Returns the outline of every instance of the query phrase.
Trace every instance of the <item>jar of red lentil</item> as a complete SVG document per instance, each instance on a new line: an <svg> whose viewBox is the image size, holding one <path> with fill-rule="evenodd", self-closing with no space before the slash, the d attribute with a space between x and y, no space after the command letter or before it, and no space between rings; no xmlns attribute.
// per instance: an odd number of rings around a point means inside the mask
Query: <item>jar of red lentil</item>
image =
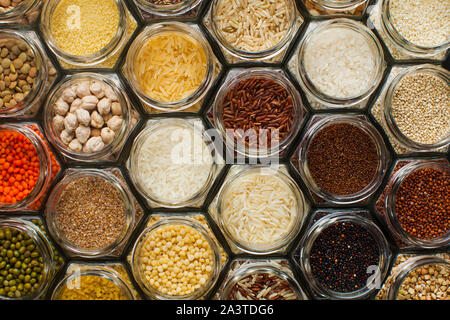
<svg viewBox="0 0 450 320"><path fill-rule="evenodd" d="M223 284L219 294L219 300L307 300L307 297L287 266L277 265L273 262L269 261L254 261L242 265L230 273ZM254 286L258 287L258 291L253 291Z"/></svg>
<svg viewBox="0 0 450 320"><path fill-rule="evenodd" d="M376 35L367 27L360 22L344 18L339 18L320 22L310 25L293 58L290 68L296 76L300 84L313 108L317 109L326 108L363 108L374 91L382 80L386 64L382 47Z"/></svg>
<svg viewBox="0 0 450 320"><path fill-rule="evenodd" d="M0 221L0 239L2 247L5 252L5 257L9 257L9 264L15 258L14 266L8 270L3 267L0 271L0 276L2 280L2 285L0 289L0 300L4 299L9 300L26 300L43 299L54 277L57 270L57 265L50 238L36 225L30 221L19 218L2 218ZM14 249L10 246L14 243Z"/></svg>
<svg viewBox="0 0 450 320"><path fill-rule="evenodd" d="M12 0L5 3L0 4L0 24L6 24L11 23L18 24L31 25L38 18L40 10L41 0Z"/></svg>
<svg viewBox="0 0 450 320"><path fill-rule="evenodd" d="M189 218L177 217L163 217L143 231L138 238L132 250L131 259L132 273L137 282L146 295L152 299L165 300L192 300L206 298L217 280L221 267L220 252L216 242L212 239L207 230L202 224Z"/></svg>
<svg viewBox="0 0 450 320"><path fill-rule="evenodd" d="M152 108L160 112L172 112L185 110L191 108L200 109L200 105L213 82L218 70L213 58L214 56L211 48L205 37L197 26L179 22L163 22L146 27L132 43L128 52L123 70L125 75L136 94L149 112L154 112Z"/></svg>
<svg viewBox="0 0 450 320"><path fill-rule="evenodd" d="M128 21L126 7L122 0L87 1L83 0L70 1L66 0L51 0L45 2L43 5L40 23L42 34L47 44L53 53L60 59L71 66L80 67L94 67L99 65L115 55L124 45L129 36L128 31Z"/></svg>
<svg viewBox="0 0 450 320"><path fill-rule="evenodd" d="M311 14L315 16L320 15L356 15L354 16L362 15L365 10L367 6L368 0L307 0L303 0L307 9Z"/></svg>
<svg viewBox="0 0 450 320"><path fill-rule="evenodd" d="M2 167L2 185L0 197L0 211L37 210L40 203L54 177L53 172L53 162L47 146L42 136L38 134L29 125L9 124L4 124L0 126L0 140L3 146L0 160Z"/></svg>
<svg viewBox="0 0 450 320"><path fill-rule="evenodd" d="M205 24L219 44L222 51L229 63L255 62L280 63L289 45L303 21L299 14L295 1L291 0L274 1L262 0L237 0L233 2L225 0L213 0L204 20Z"/></svg>
<svg viewBox="0 0 450 320"><path fill-rule="evenodd" d="M450 261L442 255L419 255L407 258L400 264L393 266L392 270L377 298L381 300L448 300L449 293L448 288L449 284L450 265Z"/></svg>
<svg viewBox="0 0 450 320"><path fill-rule="evenodd" d="M328 115L313 117L299 146L298 153L294 155L294 162L298 163L297 167L308 188L319 203L350 204L365 202L371 197L381 184L389 164L389 154L383 139L377 129L369 122L365 116L349 115Z"/></svg>
<svg viewBox="0 0 450 320"><path fill-rule="evenodd" d="M0 117L4 118L8 117L29 118L33 117L38 111L40 105L45 98L45 94L55 79L56 77L56 71L46 55L44 50L36 34L32 31L20 31L8 29L2 29L0 32L1 67L0 96Z"/></svg>
<svg viewBox="0 0 450 320"><path fill-rule="evenodd" d="M444 2L436 1L435 3L430 2L422 7L418 6L414 3L406 5L403 2L395 0L381 0L381 10L379 10L381 30L391 44L402 53L410 57L423 58L434 56L450 48L450 42L448 38L448 29L446 25L446 12L448 12L448 8ZM429 24L425 30L417 29L415 26L425 25ZM440 18L434 16L430 18L429 14L441 14ZM434 37L439 31L440 39ZM409 10L411 15L407 15ZM437 19L442 19L442 21L438 21Z"/></svg>
<svg viewBox="0 0 450 320"><path fill-rule="evenodd" d="M138 115L132 108L122 86L117 78L113 76L85 72L67 76L49 93L44 110L44 129L49 140L63 155L70 159L89 162L102 160L113 161L117 158L129 134L137 123Z"/></svg>
<svg viewBox="0 0 450 320"><path fill-rule="evenodd" d="M427 64L408 67L396 76L388 86L383 102L383 112L381 113L383 123L396 142L408 150L415 151L433 151L444 148L450 143L450 130L448 127L448 119L440 107L448 102L448 86L450 82L450 72L443 68L435 65ZM411 90L417 89L426 91L433 90L437 90L433 85L440 81L441 90L435 91L436 95L434 101L422 101L426 109L421 111L416 101L410 102L415 105L411 105L402 97L413 96ZM435 118L437 122L430 125L433 126L425 131L426 124L415 124L408 128L408 119L402 119L401 112L407 113L406 109L420 114L421 123L425 117ZM408 90L400 97L398 97L398 88L403 85L403 82L418 76L427 76L423 81L416 80L408 87L405 83L403 90ZM437 114L431 114L423 113L427 111L431 112L432 107ZM417 138L419 135L422 141L417 141L413 137ZM401 126L398 125L397 121L402 121ZM396 107L393 102L398 99ZM419 127L422 127L424 131L421 132ZM394 109L400 107L402 111ZM411 115L411 117L418 117L418 115ZM414 93L414 95L420 95L420 93Z"/></svg>
<svg viewBox="0 0 450 320"><path fill-rule="evenodd" d="M135 224L136 214L135 205L130 196L131 192L125 183L111 172L103 170L94 169L78 170L73 169L67 171L63 179L56 184L48 198L45 210L45 217L50 233L57 243L71 256L80 256L86 258L95 258L107 256L116 256L120 254L117 250L123 247L125 243L129 238ZM90 199L93 195L97 199ZM106 224L108 228L104 229Z"/></svg>
<svg viewBox="0 0 450 320"><path fill-rule="evenodd" d="M217 94L213 106L213 117L214 123L228 148L241 156L256 158L279 156L291 143L300 129L305 115L305 110L299 93L281 70L258 68L231 70Z"/></svg>
<svg viewBox="0 0 450 320"><path fill-rule="evenodd" d="M383 205L383 216L390 230L402 248L419 248L428 249L444 247L450 243L450 230L448 208L449 204L448 195L450 187L449 180L450 168L446 160L421 160L411 162L398 169L391 177L386 187L386 194Z"/></svg>
<svg viewBox="0 0 450 320"><path fill-rule="evenodd" d="M200 6L202 0L135 0L136 5L146 14L151 15L158 17L174 17L182 16L190 12Z"/></svg>
<svg viewBox="0 0 450 320"><path fill-rule="evenodd" d="M104 267L93 265L86 265L82 267L77 266L60 281L55 288L52 294L51 300L136 300L135 292L127 280L117 271L112 268Z"/></svg>
<svg viewBox="0 0 450 320"><path fill-rule="evenodd" d="M308 212L309 206L302 192L296 183L284 168L258 165L250 166L234 166L225 181L217 196L217 200L214 204L215 210L211 212L222 231L235 249L239 251L256 255L262 255L276 253L284 251L297 235L302 226Z"/></svg>
<svg viewBox="0 0 450 320"><path fill-rule="evenodd" d="M365 299L379 289L385 278L390 264L391 254L387 240L377 225L369 219L369 215L365 212L336 212L327 214L310 225L308 230L300 242L298 262L305 277L316 298L337 300L346 299Z"/></svg>

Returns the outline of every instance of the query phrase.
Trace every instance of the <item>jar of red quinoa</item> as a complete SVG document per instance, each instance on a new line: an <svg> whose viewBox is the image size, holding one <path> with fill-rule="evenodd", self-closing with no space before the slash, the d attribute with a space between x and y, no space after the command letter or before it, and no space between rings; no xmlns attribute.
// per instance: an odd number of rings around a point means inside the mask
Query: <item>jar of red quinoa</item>
<svg viewBox="0 0 450 320"><path fill-rule="evenodd" d="M0 211L4 211L8 212L22 210L38 210L43 197L44 197L49 186L54 177L54 163L44 138L32 129L32 125L4 124L0 126L0 139L4 145L1 151L2 166L3 170L2 179L2 191L0 194ZM22 152L17 152L19 147Z"/></svg>
<svg viewBox="0 0 450 320"><path fill-rule="evenodd" d="M386 194L384 202L383 214L389 228L396 239L400 240L403 247L407 247L428 249L444 247L450 243L450 218L448 209L449 205L450 179L450 168L446 160L423 160L419 161L413 161L405 165L393 174L386 187Z"/></svg>
<svg viewBox="0 0 450 320"><path fill-rule="evenodd" d="M279 156L291 143L296 136L303 122L306 113L299 93L281 70L257 68L231 71L217 93L213 107L213 121L228 148L241 156L256 158Z"/></svg>
<svg viewBox="0 0 450 320"><path fill-rule="evenodd" d="M129 49L123 69L125 75L129 82L148 112L154 112L153 108L160 112L172 112L185 110L192 107L197 109L211 86L217 71L217 67L213 59L213 52L207 40L197 26L186 23L176 22L162 22L146 27L133 42Z"/></svg>
<svg viewBox="0 0 450 320"><path fill-rule="evenodd" d="M219 248L206 229L200 223L189 218L177 217L164 217L145 229L140 235L133 247L131 258L132 273L138 284L149 298L161 300L193 300L203 298L208 295L216 282L220 271L221 261Z"/></svg>
<svg viewBox="0 0 450 320"><path fill-rule="evenodd" d="M18 24L29 25L33 24L38 17L40 12L41 2L40 0L12 0L8 2L3 1L0 6L0 24L6 24L13 23Z"/></svg>
<svg viewBox="0 0 450 320"><path fill-rule="evenodd" d="M335 204L345 204L360 203L368 200L380 186L389 164L389 154L381 135L377 130L364 116L345 115L314 116L300 144L297 157L299 171L309 189L319 202L325 202Z"/></svg>
<svg viewBox="0 0 450 320"><path fill-rule="evenodd" d="M51 242L50 238L36 225L30 221L19 218L2 218L0 221L0 241L5 254L4 258L8 257L10 264L12 259L15 259L14 266L8 270L5 268L0 269L0 276L2 280L2 286L0 286L0 300L28 300L43 299L54 277L57 270L57 264ZM3 258L2 263L7 263ZM14 243L14 249L10 246Z"/></svg>
<svg viewBox="0 0 450 320"><path fill-rule="evenodd" d="M130 197L131 192L125 183L110 172L96 169L76 170L72 169L66 173L63 179L56 184L48 198L45 210L46 221L51 235L55 240L69 255L87 258L95 258L107 256L117 256L117 249L122 248L129 237L135 224L136 212L134 203Z"/></svg>
<svg viewBox="0 0 450 320"><path fill-rule="evenodd" d="M424 58L433 56L445 51L450 48L450 43L448 35L448 27L447 20L448 6L445 2L439 0L429 1L411 1L407 2L396 0L381 0L381 9L379 13L381 24L381 30L389 41L401 52L409 56L420 58Z"/></svg>
<svg viewBox="0 0 450 320"><path fill-rule="evenodd" d="M321 299L332 299L337 300L360 299L366 298L379 289L386 276L390 264L391 254L388 243L382 232L376 224L369 219L367 214L360 212L335 212L327 214L312 224L300 242L299 263L302 271L316 298Z"/></svg>
<svg viewBox="0 0 450 320"><path fill-rule="evenodd" d="M45 98L45 94L56 77L56 71L49 61L46 54L35 33L31 31L21 31L6 29L0 30L1 70L2 79L0 82L0 118L12 117L29 118L36 114L42 102Z"/></svg>
<svg viewBox="0 0 450 320"><path fill-rule="evenodd" d="M313 15L356 15L362 15L365 10L367 6L368 0L303 0L308 11Z"/></svg>

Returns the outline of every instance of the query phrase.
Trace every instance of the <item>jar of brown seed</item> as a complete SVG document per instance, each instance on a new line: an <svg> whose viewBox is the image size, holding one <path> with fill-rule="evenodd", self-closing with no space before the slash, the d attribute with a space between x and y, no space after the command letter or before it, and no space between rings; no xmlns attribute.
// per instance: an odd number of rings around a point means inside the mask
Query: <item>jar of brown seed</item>
<svg viewBox="0 0 450 320"><path fill-rule="evenodd" d="M10 24L10 23L26 25L31 25L36 20L39 15L42 1L38 0L0 0L0 24Z"/></svg>
<svg viewBox="0 0 450 320"><path fill-rule="evenodd" d="M43 48L34 32L30 31L23 31L19 32L15 30L4 29L0 31L0 117L12 117L29 118L36 114L40 105L45 97L46 92L56 78L56 70L48 59Z"/></svg>
<svg viewBox="0 0 450 320"><path fill-rule="evenodd" d="M315 16L322 15L350 15L357 16L362 15L365 10L367 6L368 0L307 0L303 0L304 3L310 14Z"/></svg>
<svg viewBox="0 0 450 320"><path fill-rule="evenodd" d="M177 16L175 17L184 16L188 14L197 9L201 4L202 0L134 0L137 6L143 13L144 18L148 19L153 18L170 17Z"/></svg>

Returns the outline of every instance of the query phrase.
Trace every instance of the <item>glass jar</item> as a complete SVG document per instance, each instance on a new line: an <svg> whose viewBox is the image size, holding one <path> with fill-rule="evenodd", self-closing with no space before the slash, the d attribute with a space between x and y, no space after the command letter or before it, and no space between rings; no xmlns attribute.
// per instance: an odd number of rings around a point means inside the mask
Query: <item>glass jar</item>
<svg viewBox="0 0 450 320"><path fill-rule="evenodd" d="M381 30L390 43L392 43L396 49L398 49L400 52L409 56L420 58L425 58L437 55L437 54L445 51L450 48L450 42L448 41L440 45L430 47L420 46L413 43L404 38L399 32L394 25L393 20L391 16L390 8L391 0L381 0L381 9L379 13L380 17ZM420 21L416 21L416 23L420 23Z"/></svg>
<svg viewBox="0 0 450 320"><path fill-rule="evenodd" d="M131 265L133 275L139 285L146 295L153 299L162 300L194 300L203 298L208 294L215 283L219 274L221 266L221 260L219 248L216 243L209 234L207 229L198 222L190 218L178 217L162 217L152 225L143 230L133 247L131 255ZM144 242L151 233L159 228L169 226L182 226L191 228L200 234L207 242L213 253L211 273L205 283L198 289L189 294L183 295L172 295L166 294L152 286L146 278L142 271L141 265L142 261L141 253L143 249Z"/></svg>
<svg viewBox="0 0 450 320"><path fill-rule="evenodd" d="M42 299L51 283L56 272L56 262L54 252L49 238L44 234L40 228L30 221L18 218L2 218L0 221L0 230L8 228L16 230L24 234L28 235L40 252L42 259L43 267L41 271L42 279L37 283L37 287L34 292L30 295L17 298L18 297L12 297L0 296L0 300L4 299L7 300L19 299L21 300Z"/></svg>
<svg viewBox="0 0 450 320"><path fill-rule="evenodd" d="M288 20L287 32L277 44L270 48L254 52L244 50L237 48L227 40L219 29L216 19L217 19L219 5L223 0L213 0L211 6L209 13L205 17L205 24L209 27L212 34L219 44L226 57L231 63L240 62L272 62L274 59L282 61L282 57L293 38L301 23L298 16L298 11L294 0L283 0L287 8Z"/></svg>
<svg viewBox="0 0 450 320"><path fill-rule="evenodd" d="M52 172L52 162L50 153L45 142L42 137L35 132L30 126L21 124L4 124L0 126L0 132L14 132L22 135L29 140L36 151L39 162L39 173L38 178L31 192L22 200L15 203L0 203L0 212L9 212L23 210L37 210L36 206L43 198L53 178Z"/></svg>
<svg viewBox="0 0 450 320"><path fill-rule="evenodd" d="M40 25L43 37L51 51L60 59L66 63L78 67L93 67L97 66L116 54L123 46L128 37L127 14L126 8L122 0L113 0L117 7L119 18L118 27L112 38L106 46L97 52L86 55L74 55L65 51L59 47L52 32L52 17L61 0L50 0L44 2L41 15ZM76 15L73 19L77 19Z"/></svg>
<svg viewBox="0 0 450 320"><path fill-rule="evenodd" d="M136 215L136 210L134 202L130 197L131 193L124 181L118 178L111 172L98 169L85 169L83 170L76 170L68 171L62 180L57 183L49 195L45 209L45 217L49 231L55 241L67 252L71 255L86 258L96 258L114 255L117 248L121 246L127 241L131 234L135 223ZM57 217L57 208L63 194L72 183L80 179L88 177L99 178L112 185L119 193L123 202L125 210L125 222L120 233L112 243L106 247L102 248L82 248L73 243L68 239L59 225Z"/></svg>
<svg viewBox="0 0 450 320"><path fill-rule="evenodd" d="M311 288L316 296L321 299L330 299L334 300L343 299L362 299L366 298L379 288L387 273L390 264L391 254L388 243L382 232L376 224L359 213L336 212L327 215L321 218L312 225L302 239L300 246L300 254L299 258L300 266ZM378 265L373 270L368 268L367 272L369 276L365 285L356 291L346 292L338 292L324 286L316 279L313 273L310 260L311 252L314 244L319 235L327 228L340 223L349 223L357 225L363 228L372 236L378 250Z"/></svg>
<svg viewBox="0 0 450 320"><path fill-rule="evenodd" d="M38 16L41 2L40 0L24 0L21 4L14 8L0 12L0 24L7 24L9 23L14 24L32 25Z"/></svg>
<svg viewBox="0 0 450 320"><path fill-rule="evenodd" d="M260 68L252 68L248 69L244 69L235 72L231 71L226 80L221 86L216 96L213 107L213 115L214 123L221 135L230 150L234 150L239 154L251 158L276 156L283 152L291 143L296 136L303 122L305 111L300 95L298 91L287 78L282 71ZM248 147L244 144L236 142L233 133L228 132L224 124L223 118L224 104L223 102L228 92L236 85L242 81L248 80L254 78L264 78L274 81L285 89L292 98L293 108L294 112L293 117L293 122L290 130L286 137L269 148L261 146L252 147Z"/></svg>
<svg viewBox="0 0 450 320"><path fill-rule="evenodd" d="M132 111L128 99L124 94L124 90L117 82L105 75L94 73L84 72L66 76L49 94L44 109L44 128L46 135L52 144L65 156L70 159L89 162L107 159L111 159L115 158L122 148L128 135L133 128L132 119ZM101 150L92 152L74 151L70 149L68 145L63 142L52 120L55 115L55 108L57 101L63 96L65 89L74 89L80 83L86 81L93 81L104 84L112 89L113 94L116 96L121 109L121 115L122 123L115 133L114 139Z"/></svg>
<svg viewBox="0 0 450 320"><path fill-rule="evenodd" d="M263 274L268 274L288 283L290 288L294 294L296 298L291 300L307 300L307 298L296 279L294 278L292 274L280 265L279 268L272 263L268 262L259 262L255 261L251 263L244 264L233 271L228 277L225 281L222 289L219 294L219 300L233 300L229 298L231 293L234 286L243 279L247 277L252 275Z"/></svg>
<svg viewBox="0 0 450 320"><path fill-rule="evenodd" d="M165 112L172 112L181 111L191 107L200 102L205 96L213 82L216 70L216 67L213 60L213 52L207 40L197 27L189 24L178 22L164 22L157 23L145 28L136 38L131 45L128 51L125 64L123 68L124 73L134 91L149 112L151 108ZM149 41L151 37L157 36L168 32L176 32L191 38L199 44L203 50L206 56L206 74L203 80L197 89L187 97L177 101L161 101L153 99L146 94L139 83L136 72L136 64L144 44Z"/></svg>
<svg viewBox="0 0 450 320"><path fill-rule="evenodd" d="M294 180L286 173L280 169L274 169L269 166L255 165L257 166L247 166L232 174L227 178L218 195L217 202L216 220L220 228L233 245L243 252L258 255L263 255L274 253L280 250L290 244L296 236L301 228L306 215L308 211L308 205L303 194ZM223 217L224 208L226 200L226 196L231 188L236 182L236 181L252 174L256 174L274 176L287 186L294 196L296 201L295 210L291 219L289 228L282 237L275 241L264 245L259 245L248 243L234 237Z"/></svg>
<svg viewBox="0 0 450 320"><path fill-rule="evenodd" d="M399 73L391 82L387 88L383 103L383 111L381 114L383 123L396 142L408 150L419 151L432 151L446 147L450 142L450 132L440 140L432 144L427 144L416 142L406 136L397 125L393 113L392 102L398 87L402 80L406 77L418 74L426 74L440 78L448 84L450 83L450 74L448 71L441 67L429 64L419 65L407 68Z"/></svg>
<svg viewBox="0 0 450 320"><path fill-rule="evenodd" d="M367 5L368 0L303 0L308 11L314 16L319 15L362 15Z"/></svg>
<svg viewBox="0 0 450 320"><path fill-rule="evenodd" d="M87 276L91 278L95 277L110 281L113 286L117 288L124 298L124 300L137 300L133 289L122 276L120 273L111 268L105 268L98 266L86 266L82 268L75 268L72 272L67 274L57 285L51 297L52 300L63 300L65 289L74 290L82 290L81 282L81 278ZM98 296L91 300L104 300Z"/></svg>
<svg viewBox="0 0 450 320"><path fill-rule="evenodd" d="M364 116L350 115L327 115L313 118L309 127L308 127L299 147L297 159L299 172L308 188L316 196L326 202L336 204L353 204L365 201L376 191L381 184L384 176L388 168L389 160L389 155L381 135L376 129ZM332 194L322 188L314 181L309 169L308 160L308 154L311 143L318 133L329 126L338 124L346 124L355 126L370 137L376 149L378 158L376 170L371 181L362 189L355 193L346 195L340 195Z"/></svg>
<svg viewBox="0 0 450 320"><path fill-rule="evenodd" d="M378 86L382 79L386 64L382 47L376 35L368 28L359 22L350 19L342 18L320 22L314 29L307 33L306 37L301 41L298 49L296 70L293 71L297 74L300 85L305 92L312 105L317 104L330 108L337 108L348 107L361 108ZM308 46L314 41L322 37L323 33L332 31L334 29L345 29L356 34L364 39L370 49L374 58L374 69L368 83L368 87L358 94L347 97L336 97L322 92L314 83L310 78L306 70L305 59Z"/></svg>
<svg viewBox="0 0 450 320"><path fill-rule="evenodd" d="M10 82L16 82L19 87L19 81L26 81L25 85L29 88L29 92L22 100L17 102L17 104L6 107L4 99L7 97L2 93L1 97L0 118L12 117L25 118L30 118L37 113L41 103L45 97L45 93L56 78L56 71L47 58L44 50L34 32L30 31L20 31L9 29L2 29L0 32L0 43L5 44L5 48L17 45L23 48L29 56L33 55L35 67L36 68L33 83L28 82L27 79L16 78ZM15 96L19 91L15 95L10 91L9 95L12 100L17 99ZM32 72L30 67L27 76ZM12 76L18 73L12 73L8 79ZM23 92L24 88L22 85L21 89Z"/></svg>
<svg viewBox="0 0 450 320"><path fill-rule="evenodd" d="M397 194L403 181L410 175L415 172L422 169L434 169L445 172L450 176L450 169L448 163L445 161L433 160L425 160L423 161L414 161L407 164L400 168L391 177L386 187L383 211L384 217L389 229L393 234L396 239L400 240L401 244L410 247L416 247L424 249L430 249L444 247L450 244L450 231L447 232L439 237L431 239L420 239L409 234L404 230L396 214L395 206L397 198Z"/></svg>
<svg viewBox="0 0 450 320"><path fill-rule="evenodd" d="M165 118L148 124L135 139L131 149L128 164L131 180L141 195L148 201L153 204L169 208L178 208L197 204L205 196L213 182L218 168L215 158L216 157L212 141L196 123L182 118ZM184 130L188 130L194 134L194 141L188 141L183 138L183 141L173 147L171 154L175 156L169 160L175 165L184 165L183 159L173 152L182 152L184 156L191 156L195 158L186 159L186 164L202 164L205 156L202 151L202 159L196 158L197 154L188 154L186 148L190 151L191 149L198 150L194 142L201 142L195 138L200 135L203 142L211 155L211 166L207 177L203 186L196 192L183 199L162 199L161 196L156 194L144 186L144 181L142 175L141 177L138 163L141 155L141 151L150 137L164 129L172 128L176 127ZM172 138L180 138L176 135L173 135ZM191 143L188 147L183 143ZM183 161L178 164L177 161Z"/></svg>
<svg viewBox="0 0 450 320"><path fill-rule="evenodd" d="M142 10L146 13L160 17L174 17L186 14L196 8L203 0L184 0L179 3L171 5L158 5L151 2L147 0L135 0L136 5Z"/></svg>
<svg viewBox="0 0 450 320"><path fill-rule="evenodd" d="M450 271L450 262L443 257L432 255L419 255L405 260L405 261L393 267L391 273L385 283L383 290L378 298L384 300L410 300L412 299L404 296L412 293L406 292L401 292L406 290L402 288L403 284L411 277L416 277L410 274L427 266L438 266L446 270L447 270L447 276L443 276L443 278L447 277L448 282L448 274ZM433 293L432 300L437 300L438 288L437 287ZM424 300L427 298L422 299L420 298L414 300ZM419 283L420 288L417 290L423 290ZM417 287L415 291L413 288L413 295L417 289ZM417 279L416 279L411 281L417 282Z"/></svg>

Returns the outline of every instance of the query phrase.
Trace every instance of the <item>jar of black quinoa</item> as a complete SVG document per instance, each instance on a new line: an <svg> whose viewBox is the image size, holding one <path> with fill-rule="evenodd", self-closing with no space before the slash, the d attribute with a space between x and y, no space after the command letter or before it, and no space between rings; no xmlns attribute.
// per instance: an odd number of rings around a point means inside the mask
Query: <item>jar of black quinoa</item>
<svg viewBox="0 0 450 320"><path fill-rule="evenodd" d="M380 185L388 167L389 161L389 155L381 135L371 123L364 116L348 115L327 115L314 117L301 142L298 154L298 164L300 173L311 192L323 202L335 204L351 204L366 201L377 189Z"/></svg>
<svg viewBox="0 0 450 320"><path fill-rule="evenodd" d="M358 212L337 212L326 215L313 224L303 238L300 245L299 260L300 265L315 296L320 299L363 299L368 297L379 288L386 275L391 255L386 238L376 224Z"/></svg>
<svg viewBox="0 0 450 320"><path fill-rule="evenodd" d="M224 284L223 290L220 293L220 300L308 300L296 279L282 267L276 267L273 263L267 262L255 262L253 263L244 264L233 271L229 276Z"/></svg>
<svg viewBox="0 0 450 320"><path fill-rule="evenodd" d="M392 234L406 247L428 249L444 247L450 245L450 214L448 209L450 205L449 195L450 191L450 166L445 159L413 161L405 165L395 172L387 184L384 202L383 215Z"/></svg>
<svg viewBox="0 0 450 320"><path fill-rule="evenodd" d="M49 239L38 226L31 222L20 218L13 218L9 219L0 219L0 299L11 300L17 299L22 300L42 299L56 272L57 263L51 243Z"/></svg>

